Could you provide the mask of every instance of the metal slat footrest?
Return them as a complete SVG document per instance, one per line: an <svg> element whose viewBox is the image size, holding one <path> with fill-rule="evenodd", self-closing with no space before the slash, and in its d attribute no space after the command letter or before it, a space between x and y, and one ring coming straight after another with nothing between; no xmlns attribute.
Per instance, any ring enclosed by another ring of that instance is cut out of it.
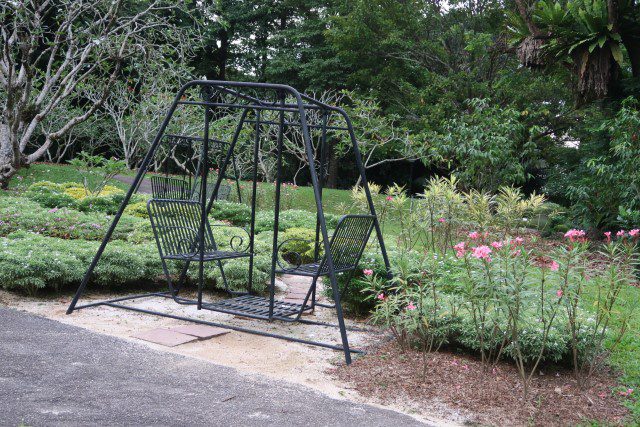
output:
<svg viewBox="0 0 640 427"><path fill-rule="evenodd" d="M269 310L270 302L268 298L261 297L250 295L243 295L238 297L210 303L203 303L202 308L214 311L224 312L225 313L254 318L269 319ZM312 310L312 306L299 304L274 300L273 317L287 317L296 315L302 311L307 311Z"/></svg>

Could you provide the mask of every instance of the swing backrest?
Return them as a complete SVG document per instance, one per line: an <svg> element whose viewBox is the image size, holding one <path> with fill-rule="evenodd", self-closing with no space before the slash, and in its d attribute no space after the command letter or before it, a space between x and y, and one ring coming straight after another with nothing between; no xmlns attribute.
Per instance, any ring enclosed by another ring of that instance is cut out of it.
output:
<svg viewBox="0 0 640 427"><path fill-rule="evenodd" d="M198 201L165 199L150 199L147 205L153 231L160 251L163 257L192 255L199 251L199 235L201 215L201 205ZM205 222L205 252L211 252L217 249L208 218Z"/></svg>
<svg viewBox="0 0 640 427"><path fill-rule="evenodd" d="M155 175L151 177L152 198L157 199L169 199L184 200L189 198L190 190L190 185L186 180L172 177Z"/></svg>
<svg viewBox="0 0 640 427"><path fill-rule="evenodd" d="M359 261L365 248L374 226L375 217L372 215L345 215L340 220L330 241L330 249L333 261L335 271L347 271L356 269ZM328 268L325 255L319 270L324 273L328 272Z"/></svg>
<svg viewBox="0 0 640 427"><path fill-rule="evenodd" d="M221 183L215 200L227 200L231 192L231 186L227 184ZM200 181L196 180L191 198L191 200L197 201L200 200ZM210 200L211 197L215 188L215 183L211 183L207 182L207 195L206 199Z"/></svg>

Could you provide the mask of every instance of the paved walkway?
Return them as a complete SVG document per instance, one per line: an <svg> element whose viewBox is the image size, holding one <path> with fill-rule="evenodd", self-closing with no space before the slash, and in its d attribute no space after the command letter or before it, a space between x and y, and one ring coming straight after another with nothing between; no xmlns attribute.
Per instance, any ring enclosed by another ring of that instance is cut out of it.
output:
<svg viewBox="0 0 640 427"><path fill-rule="evenodd" d="M302 386L244 375L234 370L196 359L159 351L134 343L9 309L0 307L0 425L16 426L22 424L31 426L50 425L216 425L346 426L411 426L420 424L411 417L370 406L332 399Z"/></svg>
<svg viewBox="0 0 640 427"><path fill-rule="evenodd" d="M148 194L152 194L151 181L147 178L143 178L143 179L138 189L138 193ZM130 186L133 184L135 177L133 176L121 175L119 174L114 176L113 178Z"/></svg>

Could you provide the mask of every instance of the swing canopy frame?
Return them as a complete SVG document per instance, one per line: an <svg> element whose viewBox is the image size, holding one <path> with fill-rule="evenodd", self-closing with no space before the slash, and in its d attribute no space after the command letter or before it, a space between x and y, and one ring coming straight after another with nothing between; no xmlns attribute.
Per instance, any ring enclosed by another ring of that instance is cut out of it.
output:
<svg viewBox="0 0 640 427"><path fill-rule="evenodd" d="M186 83L177 93L137 173L80 284L67 310L67 314L89 307L109 306L344 351L346 363L351 363L351 353L360 352L350 348L340 299L354 273L371 234L375 233L389 277L391 276L389 261L351 120L344 110L312 98L287 85L265 83L197 80ZM169 291L147 293L78 305L123 213L152 165L169 164L171 158L188 175L188 179L174 177L166 167L165 176L152 175L152 197L147 206ZM286 242L279 241L284 145L286 133L295 133L305 156L316 205L314 260L303 264L300 254L286 254L287 265L283 265L282 250ZM332 236L328 232L322 196L328 169L329 133L333 136L342 133L350 140L360 183L366 197L368 212L342 216ZM269 321L295 322L338 327L342 344L325 343L140 308L125 302L148 297L169 298L182 305L194 305L199 310L209 310ZM275 140L275 183L273 236L268 296L253 294L254 247L259 156L265 137ZM242 202L240 177L236 160L240 140L250 147L251 189L247 202L252 206L249 227L233 237L226 247L215 240L213 230L226 224L210 223L209 217L215 201L228 197L231 187L225 180L231 178L235 181L238 198ZM312 283L302 304L276 300L276 274L290 274L312 277ZM230 299L211 302L203 301L204 267L206 262L216 262ZM249 275L246 291L231 290L227 283L223 262L232 259L247 259ZM180 295L191 262L198 266L198 299L189 299ZM301 318L305 312L313 311L316 306L335 309L339 324L335 325ZM316 303L316 283L323 276L329 279L334 305ZM186 131L181 109L200 109L201 125ZM221 123L232 124L232 140L225 140L219 129ZM176 281L168 270L171 262L180 263L181 273ZM347 284L340 291L337 274L348 274ZM189 161L179 161L176 150L186 148ZM158 156L165 156L163 162L158 162ZM217 166L216 175L210 172ZM176 134L178 126L183 134ZM317 138L315 146L312 134Z"/></svg>

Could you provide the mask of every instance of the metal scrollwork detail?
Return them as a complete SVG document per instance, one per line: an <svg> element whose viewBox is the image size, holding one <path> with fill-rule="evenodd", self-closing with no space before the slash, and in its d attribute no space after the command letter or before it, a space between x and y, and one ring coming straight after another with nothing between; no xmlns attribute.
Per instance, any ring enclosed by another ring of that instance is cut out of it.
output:
<svg viewBox="0 0 640 427"><path fill-rule="evenodd" d="M303 255L298 252L291 250L287 250L284 246L289 243L293 241L309 242L313 242L312 240L297 238L292 238L284 241L279 244L277 250L277 254L276 261L281 270L294 270L300 267L303 263ZM283 265L283 262L287 264L289 265Z"/></svg>
<svg viewBox="0 0 640 427"><path fill-rule="evenodd" d="M241 236L236 235L230 238L229 244L232 250L236 252L242 252L246 251L247 247L243 249L244 240L242 236ZM238 241L239 239L239 243L234 243Z"/></svg>

